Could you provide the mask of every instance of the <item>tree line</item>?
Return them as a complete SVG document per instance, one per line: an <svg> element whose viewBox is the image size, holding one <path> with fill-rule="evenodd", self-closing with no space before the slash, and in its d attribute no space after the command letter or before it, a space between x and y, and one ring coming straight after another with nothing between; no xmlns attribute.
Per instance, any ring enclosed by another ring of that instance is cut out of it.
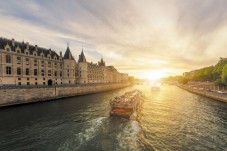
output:
<svg viewBox="0 0 227 151"><path fill-rule="evenodd" d="M180 83L185 84L188 82L204 82L208 81L210 82L214 82L215 85L227 85L227 60L225 59L220 59L220 60L216 65L202 68L197 70L192 71L187 73L182 76L169 77L169 78L164 79L164 81L177 81Z"/></svg>

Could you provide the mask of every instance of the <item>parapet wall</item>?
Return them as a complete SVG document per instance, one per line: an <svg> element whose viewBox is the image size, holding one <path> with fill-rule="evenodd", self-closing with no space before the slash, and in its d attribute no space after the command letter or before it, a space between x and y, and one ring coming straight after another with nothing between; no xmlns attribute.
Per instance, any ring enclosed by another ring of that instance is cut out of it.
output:
<svg viewBox="0 0 227 151"><path fill-rule="evenodd" d="M110 84L105 84L85 85L67 86L63 86L43 87L11 87L5 88L7 87L1 87L0 90L0 107L5 106L34 102L51 100L66 97L81 95L95 93L112 90L121 88L126 87L130 85L129 83L120 83L122 84L117 83L118 84L114 83Z"/></svg>

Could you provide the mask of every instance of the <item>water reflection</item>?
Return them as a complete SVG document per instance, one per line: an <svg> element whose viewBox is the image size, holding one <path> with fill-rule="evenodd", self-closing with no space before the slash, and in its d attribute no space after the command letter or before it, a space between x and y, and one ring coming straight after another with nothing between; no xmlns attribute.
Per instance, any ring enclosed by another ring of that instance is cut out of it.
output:
<svg viewBox="0 0 227 151"><path fill-rule="evenodd" d="M165 150L225 150L227 146L227 107L226 103L215 101L189 93L174 86L162 86L160 91L151 92L149 86L142 85L142 86L129 87L124 89L89 95L69 98L59 100L8 108L4 108L0 110L0 150L91 150ZM131 121L124 119L114 118L109 118L109 100L113 97L118 96L134 88L137 88L143 91L146 97L144 101L140 121Z"/></svg>

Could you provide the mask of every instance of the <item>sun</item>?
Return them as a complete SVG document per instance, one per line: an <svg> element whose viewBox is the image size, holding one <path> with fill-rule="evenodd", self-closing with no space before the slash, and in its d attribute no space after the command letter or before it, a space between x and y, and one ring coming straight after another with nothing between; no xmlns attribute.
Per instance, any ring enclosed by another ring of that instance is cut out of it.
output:
<svg viewBox="0 0 227 151"><path fill-rule="evenodd" d="M157 81L162 78L166 76L166 72L162 70L158 69L156 70L150 70L144 71L143 76L144 78L149 80L152 81Z"/></svg>

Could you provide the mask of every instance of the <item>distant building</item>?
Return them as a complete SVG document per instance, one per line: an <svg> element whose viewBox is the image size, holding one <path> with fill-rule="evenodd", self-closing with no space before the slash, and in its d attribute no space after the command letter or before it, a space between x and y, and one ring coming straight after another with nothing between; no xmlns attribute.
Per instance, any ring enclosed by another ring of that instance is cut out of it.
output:
<svg viewBox="0 0 227 151"><path fill-rule="evenodd" d="M126 82L128 79L128 74L123 73L119 73L113 66L106 66L102 57L100 62L97 64L87 62L84 54L83 49L79 57L78 62L74 59L68 45L63 57L62 53L61 51L59 56L54 50L38 47L37 45L33 46L28 43L20 42L15 41L14 39L10 40L5 38L0 38L0 85L51 85L74 84L101 83L115 83Z"/></svg>

